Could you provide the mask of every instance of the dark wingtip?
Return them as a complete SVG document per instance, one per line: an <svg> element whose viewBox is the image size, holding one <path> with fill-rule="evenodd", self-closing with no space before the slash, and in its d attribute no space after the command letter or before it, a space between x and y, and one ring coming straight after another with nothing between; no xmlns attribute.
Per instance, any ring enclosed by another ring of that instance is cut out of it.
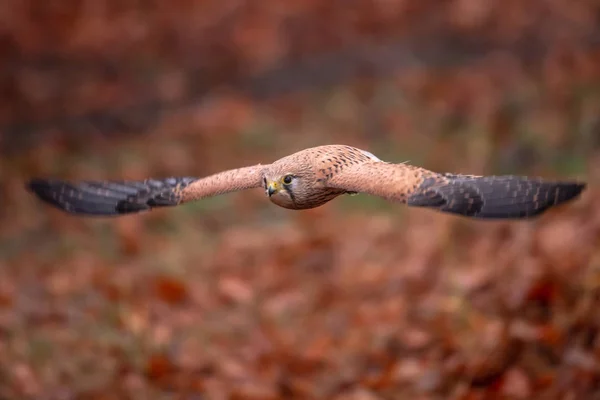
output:
<svg viewBox="0 0 600 400"><path fill-rule="evenodd" d="M179 204L179 194L177 190L195 180L197 178L183 177L181 178L169 178L158 180L150 179L143 181L88 181L70 182L62 180L33 178L24 184L26 188L40 199L49 204L71 214L94 216L113 216L140 212L149 210L154 207L171 206Z"/></svg>
<svg viewBox="0 0 600 400"><path fill-rule="evenodd" d="M31 192L35 193L39 190L45 185L47 181L42 179L37 178L33 178L31 179L25 183L25 189Z"/></svg>
<svg viewBox="0 0 600 400"><path fill-rule="evenodd" d="M577 196L587 188L587 183L585 182L576 182L575 184L574 197L576 197Z"/></svg>
<svg viewBox="0 0 600 400"><path fill-rule="evenodd" d="M576 181L546 181L541 179L515 176L493 176L483 177L459 176L445 176L449 181L445 184L440 184L434 179L424 181L419 191L408 199L408 205L436 208L441 211L483 219L519 219L536 217L552 207L575 200L587 187L586 182Z"/></svg>
<svg viewBox="0 0 600 400"><path fill-rule="evenodd" d="M35 193L42 191L48 190L62 182L60 181L49 179L33 178L25 183L25 188L29 191Z"/></svg>
<svg viewBox="0 0 600 400"><path fill-rule="evenodd" d="M92 193L83 191L78 187L66 181L60 180L33 178L25 183L25 188L45 203L70 214L85 215L111 215L115 214L115 206L110 202L102 201L99 195Z"/></svg>
<svg viewBox="0 0 600 400"><path fill-rule="evenodd" d="M558 189L563 192L559 198L556 204L558 204L572 200L578 197L587 187L587 183L583 182L569 182L567 183L563 183L558 185Z"/></svg>
<svg viewBox="0 0 600 400"><path fill-rule="evenodd" d="M38 178L34 178L25 183L25 187L29 192L34 194L41 199L48 202L56 205L56 201L52 195L52 193L56 185L50 180L42 179Z"/></svg>

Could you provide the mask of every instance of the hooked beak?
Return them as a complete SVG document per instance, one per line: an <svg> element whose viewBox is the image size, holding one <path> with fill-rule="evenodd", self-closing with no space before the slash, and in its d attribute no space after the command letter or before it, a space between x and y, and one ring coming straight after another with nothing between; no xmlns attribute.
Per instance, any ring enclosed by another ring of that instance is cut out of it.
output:
<svg viewBox="0 0 600 400"><path fill-rule="evenodd" d="M274 193L276 193L278 190L276 183L272 182L268 184L267 189L267 193L270 198Z"/></svg>

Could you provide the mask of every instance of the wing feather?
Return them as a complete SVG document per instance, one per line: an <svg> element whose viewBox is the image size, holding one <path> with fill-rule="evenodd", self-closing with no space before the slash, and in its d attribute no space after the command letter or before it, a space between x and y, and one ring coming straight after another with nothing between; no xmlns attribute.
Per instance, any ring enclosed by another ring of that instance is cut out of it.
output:
<svg viewBox="0 0 600 400"><path fill-rule="evenodd" d="M156 207L175 206L185 202L198 200L203 198L240 190L262 186L262 165L253 166L221 172L204 178L188 177L173 177L162 179L149 179L141 181L88 181L70 182L62 180L44 179L33 179L27 183L27 188L42 200L66 212L79 215L112 216L134 213L149 210Z"/></svg>
<svg viewBox="0 0 600 400"><path fill-rule="evenodd" d="M515 176L481 176L446 174L439 174L425 169L404 164L394 164L382 162L365 162L339 172L328 181L327 185L333 188L379 196L391 201L397 201L412 206L429 208L470 217L488 219L511 218L526 218L538 215L550 208L577 198L586 187L585 183L573 181L549 181L538 178Z"/></svg>

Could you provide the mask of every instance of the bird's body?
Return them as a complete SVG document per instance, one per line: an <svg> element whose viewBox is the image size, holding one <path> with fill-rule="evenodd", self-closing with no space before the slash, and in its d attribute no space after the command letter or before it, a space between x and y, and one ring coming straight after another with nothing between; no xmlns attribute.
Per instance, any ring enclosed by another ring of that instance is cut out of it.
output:
<svg viewBox="0 0 600 400"><path fill-rule="evenodd" d="M84 181L72 183L60 180L33 179L27 186L41 199L69 213L88 215L119 215L148 210L155 207L172 206L208 197L241 190L262 187L273 203L285 208L299 210L318 207L345 193L364 193L382 197L387 200L478 218L526 218L541 214L547 209L577 197L586 186L582 182L555 182L534 178L507 176L482 176L441 174L403 163L395 164L382 161L369 152L345 145L327 145L306 149L282 158L270 164L245 167L221 172L202 178L186 177L139 181Z"/></svg>
<svg viewBox="0 0 600 400"><path fill-rule="evenodd" d="M272 202L282 207L292 209L305 209L314 208L324 204L338 196L347 193L346 189L329 185L330 179L352 166L371 161L375 157L364 151L348 146L330 145L306 149L280 159L265 168L264 174L267 190L269 182L276 190L270 197ZM287 184L281 180L287 176L293 177L291 183Z"/></svg>

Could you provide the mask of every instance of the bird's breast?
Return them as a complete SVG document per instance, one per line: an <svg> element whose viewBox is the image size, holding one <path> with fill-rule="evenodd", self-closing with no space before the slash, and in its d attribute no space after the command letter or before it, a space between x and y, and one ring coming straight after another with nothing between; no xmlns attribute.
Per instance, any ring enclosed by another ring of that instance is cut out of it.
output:
<svg viewBox="0 0 600 400"><path fill-rule="evenodd" d="M345 191L337 189L314 188L314 190L309 192L279 192L269 197L270 201L279 206L284 208L298 210L309 209L318 207L332 200L338 196L345 193Z"/></svg>

